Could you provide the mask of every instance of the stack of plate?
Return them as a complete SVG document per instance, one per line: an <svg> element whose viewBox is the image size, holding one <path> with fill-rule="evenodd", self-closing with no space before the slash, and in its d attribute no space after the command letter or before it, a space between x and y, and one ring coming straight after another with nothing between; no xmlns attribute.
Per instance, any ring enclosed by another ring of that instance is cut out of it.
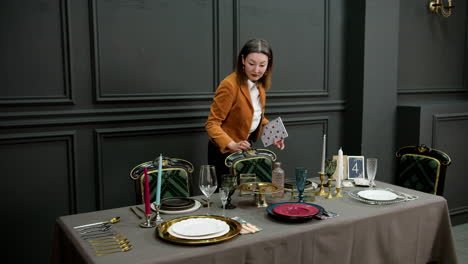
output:
<svg viewBox="0 0 468 264"><path fill-rule="evenodd" d="M307 221L313 218L315 215L323 213L324 208L318 205L310 203L286 202L282 203L279 203L271 205L267 207L267 211L270 216L278 220L289 222L300 222Z"/></svg>
<svg viewBox="0 0 468 264"><path fill-rule="evenodd" d="M158 212L165 214L180 214L193 212L197 210L201 207L201 203L198 201L191 198L185 197L175 197L173 198L167 198L162 200L161 203L160 211ZM155 210L154 205L155 204L151 204L153 210Z"/></svg>
<svg viewBox="0 0 468 264"><path fill-rule="evenodd" d="M207 244L220 242L231 238L237 235L241 229L241 225L236 221L231 219L218 216L189 216L170 220L163 223L157 229L159 237L166 240L182 244Z"/></svg>

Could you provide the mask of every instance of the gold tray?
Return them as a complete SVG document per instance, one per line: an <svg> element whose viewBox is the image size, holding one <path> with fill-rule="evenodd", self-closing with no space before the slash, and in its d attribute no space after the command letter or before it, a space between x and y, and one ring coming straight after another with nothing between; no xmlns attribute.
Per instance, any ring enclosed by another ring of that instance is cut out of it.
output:
<svg viewBox="0 0 468 264"><path fill-rule="evenodd" d="M232 219L219 216L205 216L198 215L194 216L190 216L182 217L170 220L163 223L159 226L156 229L157 236L164 240L175 243L179 244L194 245L201 245L217 243L230 239L234 237L239 234L242 228L239 222ZM168 230L170 226L182 220L190 219L193 218L211 218L220 220L226 222L229 226L230 230L225 234L221 236L213 238L195 240L178 238L173 236L169 234Z"/></svg>
<svg viewBox="0 0 468 264"><path fill-rule="evenodd" d="M259 194L271 194L279 192L280 190L279 186L275 184L267 182L249 182L239 185L238 189L242 191L254 193Z"/></svg>

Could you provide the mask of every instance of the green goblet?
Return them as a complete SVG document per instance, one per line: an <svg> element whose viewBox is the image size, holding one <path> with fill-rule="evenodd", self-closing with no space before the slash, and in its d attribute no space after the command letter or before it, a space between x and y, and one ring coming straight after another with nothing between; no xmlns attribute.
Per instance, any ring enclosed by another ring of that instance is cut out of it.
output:
<svg viewBox="0 0 468 264"><path fill-rule="evenodd" d="M237 187L237 178L235 175L229 174L225 174L223 175L222 176L222 182L221 187L229 190L229 194L227 199L227 203L225 206L226 209L233 209L237 207L231 203L231 197L234 193Z"/></svg>

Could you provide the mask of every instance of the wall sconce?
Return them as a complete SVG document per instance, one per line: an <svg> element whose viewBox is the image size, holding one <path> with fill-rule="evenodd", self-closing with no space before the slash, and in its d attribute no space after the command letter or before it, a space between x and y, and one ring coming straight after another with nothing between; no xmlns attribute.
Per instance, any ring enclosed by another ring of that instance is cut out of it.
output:
<svg viewBox="0 0 468 264"><path fill-rule="evenodd" d="M445 7L442 1L443 0L436 0L434 1L430 1L429 6L429 10L433 13L441 15L446 18L452 15L452 10L455 6L452 4L452 0L448 0L448 6Z"/></svg>

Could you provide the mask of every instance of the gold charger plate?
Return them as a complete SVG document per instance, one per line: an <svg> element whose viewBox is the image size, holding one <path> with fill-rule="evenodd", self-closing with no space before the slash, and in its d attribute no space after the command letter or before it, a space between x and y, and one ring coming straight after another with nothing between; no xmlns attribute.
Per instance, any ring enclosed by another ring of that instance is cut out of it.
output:
<svg viewBox="0 0 468 264"><path fill-rule="evenodd" d="M255 193L260 194L270 194L278 192L280 189L278 185L272 183L266 182L249 182L239 185L238 189L242 191Z"/></svg>
<svg viewBox="0 0 468 264"><path fill-rule="evenodd" d="M201 245L217 243L230 239L234 237L239 234L242 228L239 222L232 219L219 216L205 216L197 215L195 216L187 216L174 219L165 222L156 228L156 232L158 237L164 240L175 243L179 244L194 245ZM229 227L229 231L225 234L221 236L207 239L194 239L196 240L188 239L184 239L173 236L168 232L169 227L177 222L193 218L210 218L217 219L223 221L227 223Z"/></svg>

